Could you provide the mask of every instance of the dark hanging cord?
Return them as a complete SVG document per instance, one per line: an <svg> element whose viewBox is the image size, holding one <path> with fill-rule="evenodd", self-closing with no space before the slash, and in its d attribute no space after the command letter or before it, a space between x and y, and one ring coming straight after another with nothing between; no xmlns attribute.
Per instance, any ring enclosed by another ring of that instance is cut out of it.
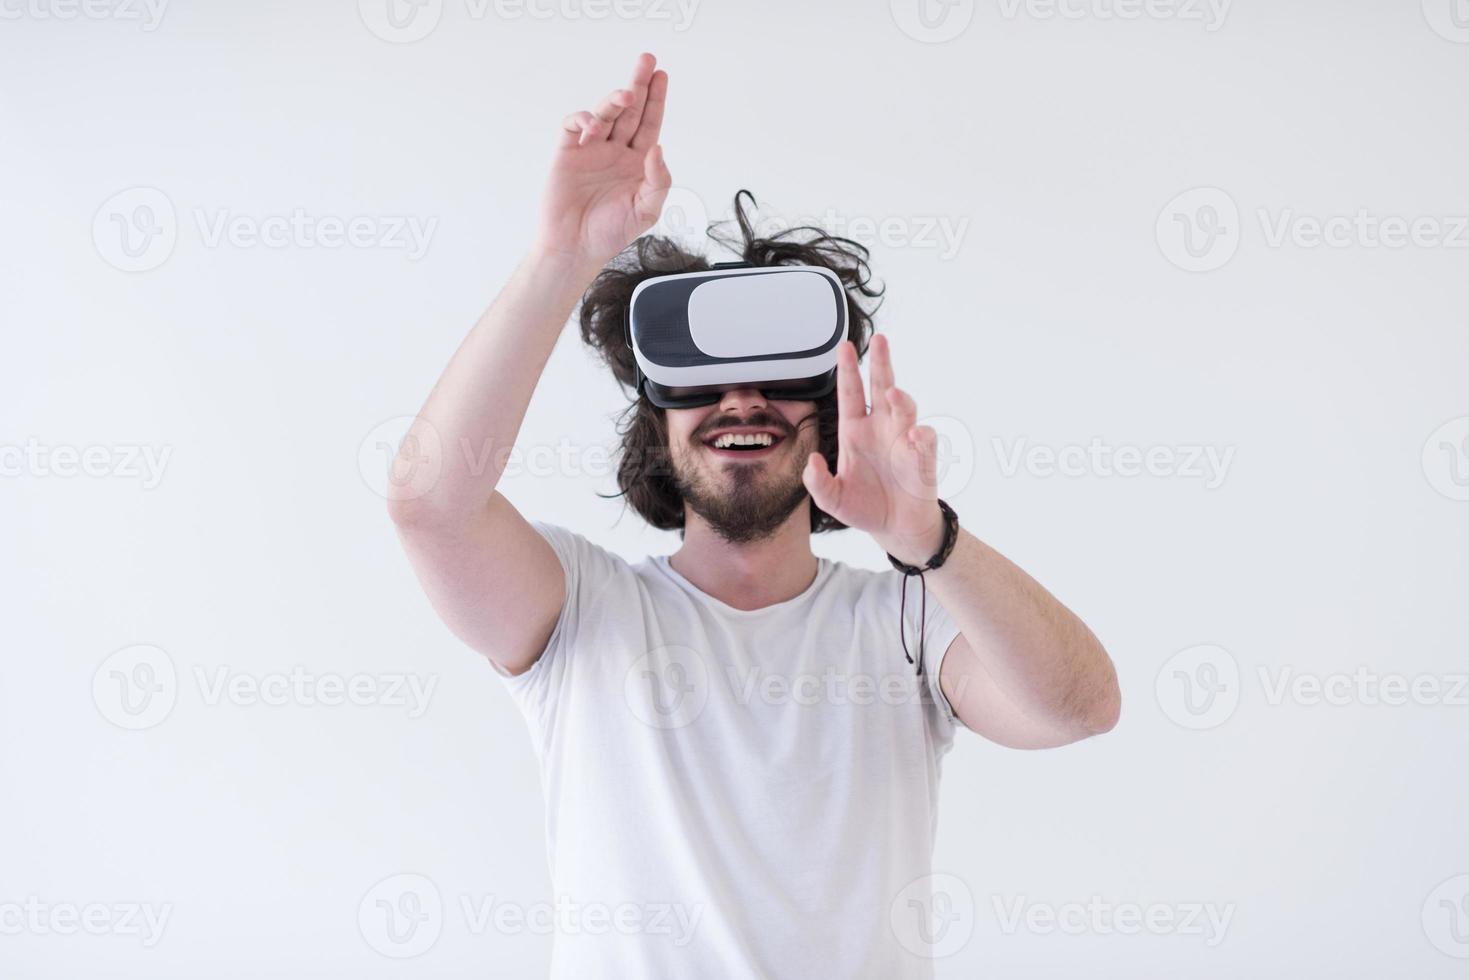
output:
<svg viewBox="0 0 1469 980"><path fill-rule="evenodd" d="M958 531L958 516L945 501L940 498L937 502L944 519L945 535L937 553L922 567L905 564L889 554L889 562L903 575L900 594L900 637L907 663L916 664L908 646L906 636L906 590L909 577L916 576L920 579L921 593L920 616L916 673L921 676L924 670L924 644L926 628L926 582L924 572L941 567L949 557L957 541Z"/></svg>
<svg viewBox="0 0 1469 980"><path fill-rule="evenodd" d="M924 667L924 639L926 631L926 580L921 572L916 576L920 579L921 589L920 624L918 636L918 644L917 675L922 676ZM900 637L907 662L914 665L915 661L910 653L906 639L906 588L910 576L905 574L902 579L900 595Z"/></svg>

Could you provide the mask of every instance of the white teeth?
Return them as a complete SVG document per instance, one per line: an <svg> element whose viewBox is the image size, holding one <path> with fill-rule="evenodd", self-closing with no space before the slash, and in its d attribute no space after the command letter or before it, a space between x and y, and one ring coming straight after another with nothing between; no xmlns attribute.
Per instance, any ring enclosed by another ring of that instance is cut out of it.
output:
<svg viewBox="0 0 1469 980"><path fill-rule="evenodd" d="M731 446L740 445L767 447L773 444L773 436L768 433L740 434L735 433L725 433L716 438L713 444L715 448L727 448Z"/></svg>

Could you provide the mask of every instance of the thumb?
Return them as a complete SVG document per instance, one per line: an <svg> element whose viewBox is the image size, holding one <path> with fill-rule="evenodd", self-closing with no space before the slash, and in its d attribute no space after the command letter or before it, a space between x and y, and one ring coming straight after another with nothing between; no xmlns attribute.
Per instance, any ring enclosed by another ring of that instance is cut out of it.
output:
<svg viewBox="0 0 1469 980"><path fill-rule="evenodd" d="M840 502L841 487L837 478L832 475L823 456L818 453L811 453L802 474L803 483L810 494L817 507L829 514L840 519L836 512Z"/></svg>
<svg viewBox="0 0 1469 980"><path fill-rule="evenodd" d="M648 149L643 161L644 177L636 195L635 208L638 219L649 225L656 221L660 214L672 182L671 174L664 159L661 144L656 144Z"/></svg>

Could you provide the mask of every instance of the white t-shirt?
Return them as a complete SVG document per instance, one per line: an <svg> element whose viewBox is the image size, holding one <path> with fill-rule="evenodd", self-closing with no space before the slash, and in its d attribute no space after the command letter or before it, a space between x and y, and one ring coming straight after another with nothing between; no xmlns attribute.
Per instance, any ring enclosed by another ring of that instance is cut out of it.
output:
<svg viewBox="0 0 1469 980"><path fill-rule="evenodd" d="M563 527L532 522L554 549L566 573L566 600L545 651L531 669L515 678L500 674L526 717L541 766L556 926L551 976L557 980L824 978L931 978L929 922L914 923L915 895L927 888L936 821L940 765L958 723L938 684L942 657L960 629L929 594L923 677L903 657L899 632L899 572L871 572L821 558L813 584L790 600L752 611L737 610L695 588L659 555L632 565ZM916 657L919 591L916 579L907 588L907 645Z"/></svg>

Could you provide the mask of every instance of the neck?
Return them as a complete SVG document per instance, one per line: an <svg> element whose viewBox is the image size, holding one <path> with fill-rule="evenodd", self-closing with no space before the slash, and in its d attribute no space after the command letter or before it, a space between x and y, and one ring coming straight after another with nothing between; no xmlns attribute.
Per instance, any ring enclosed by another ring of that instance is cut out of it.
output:
<svg viewBox="0 0 1469 980"><path fill-rule="evenodd" d="M810 547L810 503L808 499L797 507L774 533L760 540L736 544L723 539L699 516L686 508L683 546L669 558L670 566L698 589L736 609L754 610L793 598L810 586L816 575L818 563Z"/></svg>

